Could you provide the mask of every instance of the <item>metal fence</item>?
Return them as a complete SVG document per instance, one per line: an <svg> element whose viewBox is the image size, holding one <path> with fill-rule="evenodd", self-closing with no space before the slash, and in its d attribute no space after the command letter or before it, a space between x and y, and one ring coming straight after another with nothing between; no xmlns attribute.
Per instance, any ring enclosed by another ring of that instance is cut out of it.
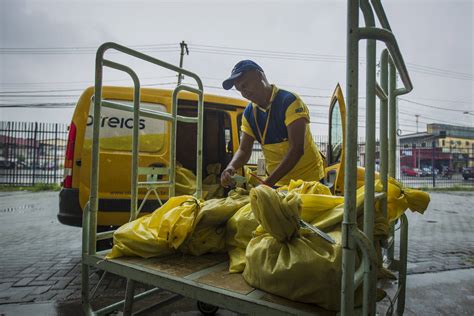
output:
<svg viewBox="0 0 474 316"><path fill-rule="evenodd" d="M33 186L37 184L59 184L63 178L64 156L67 143L67 124L30 122L12 122L0 121L0 184L14 186Z"/></svg>
<svg viewBox="0 0 474 316"><path fill-rule="evenodd" d="M447 188L457 186L469 186L474 187L474 147L470 146L453 146L449 145L444 147L430 146L410 146L404 145L399 147L400 161L399 177L404 185L411 187L434 187Z"/></svg>
<svg viewBox="0 0 474 316"><path fill-rule="evenodd" d="M328 137L326 136L314 136L313 139L321 153L326 156L327 154L327 149ZM263 155L261 145L257 142L255 142L253 146L252 154L250 158L248 163L251 164L257 164L258 158Z"/></svg>

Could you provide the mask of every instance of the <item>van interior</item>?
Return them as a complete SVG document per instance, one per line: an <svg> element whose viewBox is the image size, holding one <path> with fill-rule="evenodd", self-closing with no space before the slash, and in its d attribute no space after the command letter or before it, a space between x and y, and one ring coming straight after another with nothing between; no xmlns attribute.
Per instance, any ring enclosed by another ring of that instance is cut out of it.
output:
<svg viewBox="0 0 474 316"><path fill-rule="evenodd" d="M212 109L206 109L204 113L203 144L203 177L208 176L206 166L217 163L221 163L221 171L230 161L233 154L232 150L231 123L230 117L226 112ZM196 159L197 137L197 124L190 123L178 122L176 145L176 156L177 162L187 169L192 170L196 175ZM188 107L180 105L178 112L179 115L196 117L197 113L196 107Z"/></svg>

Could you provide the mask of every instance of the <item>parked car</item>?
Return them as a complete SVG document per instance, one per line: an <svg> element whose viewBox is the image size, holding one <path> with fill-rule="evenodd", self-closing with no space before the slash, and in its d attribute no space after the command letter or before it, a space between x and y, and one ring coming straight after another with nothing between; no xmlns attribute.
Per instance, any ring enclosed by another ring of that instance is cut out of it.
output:
<svg viewBox="0 0 474 316"><path fill-rule="evenodd" d="M462 175L465 181L471 178L474 178L474 167L464 167L462 171Z"/></svg>
<svg viewBox="0 0 474 316"><path fill-rule="evenodd" d="M432 176L433 172L432 172L431 168L425 167L421 169L421 176L424 177Z"/></svg>
<svg viewBox="0 0 474 316"><path fill-rule="evenodd" d="M417 177L421 176L422 173L420 169L416 168L413 168L405 166L401 168L402 174L409 176L413 176Z"/></svg>
<svg viewBox="0 0 474 316"><path fill-rule="evenodd" d="M26 162L24 161L18 161L16 164L16 168L20 169L24 169L28 168L28 166Z"/></svg>
<svg viewBox="0 0 474 316"><path fill-rule="evenodd" d="M0 169L14 169L15 167L15 163L14 161L6 160L5 158L1 157L0 160Z"/></svg>

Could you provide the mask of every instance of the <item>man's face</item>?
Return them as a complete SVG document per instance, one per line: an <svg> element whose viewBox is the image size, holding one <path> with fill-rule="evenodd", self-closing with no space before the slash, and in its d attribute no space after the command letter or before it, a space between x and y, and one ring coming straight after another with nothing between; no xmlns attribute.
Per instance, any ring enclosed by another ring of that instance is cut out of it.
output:
<svg viewBox="0 0 474 316"><path fill-rule="evenodd" d="M244 73L243 75L236 79L235 84L236 89L240 92L243 97L258 105L264 106L266 102L265 93L265 86L262 80L262 76L258 71L252 70Z"/></svg>

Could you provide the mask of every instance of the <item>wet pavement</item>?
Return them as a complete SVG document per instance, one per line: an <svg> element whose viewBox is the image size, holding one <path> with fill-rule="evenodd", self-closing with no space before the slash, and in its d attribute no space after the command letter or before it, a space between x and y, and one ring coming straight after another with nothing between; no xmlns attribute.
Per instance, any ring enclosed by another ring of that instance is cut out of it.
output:
<svg viewBox="0 0 474 316"><path fill-rule="evenodd" d="M407 289L405 315L464 315L469 316L474 314L474 269L463 269L459 270L453 270L435 273L417 274L408 276L407 281Z"/></svg>
<svg viewBox="0 0 474 316"><path fill-rule="evenodd" d="M25 192L0 192L0 245L2 252L0 259L0 315L82 315L80 304L80 264L81 232L80 228L64 226L57 221L56 216L58 205L58 192L29 193ZM472 209L474 193L468 192L455 192L443 193L431 193L432 201L429 208L424 215L408 212L409 222L408 287L407 292L406 315L474 315L474 221L474 213ZM104 305L123 298L126 280L112 275L107 275L96 292L99 305ZM196 302L189 299L182 299L156 311L141 313L145 315L200 315L196 308ZM90 278L93 285L97 284L100 272L92 272ZM151 302L172 295L166 292L150 298ZM144 301L137 309L144 308L148 302ZM220 311L221 315L234 314L226 311ZM146 290L147 286L141 286L138 291Z"/></svg>

